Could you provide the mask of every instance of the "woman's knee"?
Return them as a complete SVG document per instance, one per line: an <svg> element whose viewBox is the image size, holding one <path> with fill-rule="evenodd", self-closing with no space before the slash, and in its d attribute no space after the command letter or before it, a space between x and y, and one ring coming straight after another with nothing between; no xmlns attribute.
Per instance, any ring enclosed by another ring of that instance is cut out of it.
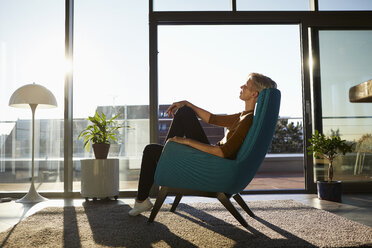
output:
<svg viewBox="0 0 372 248"><path fill-rule="evenodd" d="M144 148L143 152L144 156L149 155L151 155L161 153L161 152L163 148L163 146L158 144L149 144Z"/></svg>
<svg viewBox="0 0 372 248"><path fill-rule="evenodd" d="M181 107L181 108L177 110L175 117L178 116L178 117L181 116L183 117L188 116L195 116L195 113L193 109L192 111L192 108L185 106Z"/></svg>

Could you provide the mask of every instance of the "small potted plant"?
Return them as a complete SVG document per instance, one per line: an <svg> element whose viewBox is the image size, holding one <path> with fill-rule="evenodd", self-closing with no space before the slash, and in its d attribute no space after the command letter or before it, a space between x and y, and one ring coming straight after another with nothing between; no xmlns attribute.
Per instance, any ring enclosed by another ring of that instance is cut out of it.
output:
<svg viewBox="0 0 372 248"><path fill-rule="evenodd" d="M89 153L91 143L92 145L96 160L97 159L106 159L109 151L110 145L110 140L117 140L116 135L118 129L124 126L115 125L115 119L120 115L117 115L106 121L106 117L103 113L99 114L97 110L93 117L88 117L88 120L93 123L90 124L79 134L78 139L85 137L84 138L84 149L85 147Z"/></svg>
<svg viewBox="0 0 372 248"><path fill-rule="evenodd" d="M321 199L333 201L341 202L341 193L342 195L341 181L333 181L333 163L335 158L342 153L344 155L348 152L352 152L352 145L347 143L346 140L341 140L340 136L337 135L332 137L329 137L319 133L317 129L309 140L311 144L308 148L308 154L312 155L316 158L325 158L328 162L328 181L317 181L318 197Z"/></svg>

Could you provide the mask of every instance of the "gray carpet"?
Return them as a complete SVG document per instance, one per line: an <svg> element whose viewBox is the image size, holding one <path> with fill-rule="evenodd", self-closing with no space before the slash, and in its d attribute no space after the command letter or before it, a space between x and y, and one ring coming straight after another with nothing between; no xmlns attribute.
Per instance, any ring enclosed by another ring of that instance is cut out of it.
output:
<svg viewBox="0 0 372 248"><path fill-rule="evenodd" d="M168 211L170 206L165 204L152 224L147 223L149 212L137 217L130 217L127 213L130 209L129 205L118 204L113 201L93 203L94 202L84 203L84 207L59 207L47 208L27 218L12 228L0 234L0 247L372 247L372 228L346 219L322 210L315 209L290 200L278 200L274 201L259 201L247 202L257 216L254 220L246 214L243 215L249 224L249 228L242 227L224 208L220 203L180 204L175 214Z"/></svg>

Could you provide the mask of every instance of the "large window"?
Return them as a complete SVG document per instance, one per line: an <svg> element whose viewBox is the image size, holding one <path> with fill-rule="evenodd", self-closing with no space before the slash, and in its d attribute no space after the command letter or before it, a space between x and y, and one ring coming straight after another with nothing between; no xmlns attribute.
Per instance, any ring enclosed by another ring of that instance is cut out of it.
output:
<svg viewBox="0 0 372 248"><path fill-rule="evenodd" d="M327 27L338 31L323 30L319 32L322 126L325 134L339 134L345 139L356 144L356 151L338 159L335 175L345 181L371 181L371 109L368 103L349 103L347 93L349 88L371 78L372 25L367 21L372 9L371 1L365 0L318 0L319 12L309 11L311 0L293 0L199 0L186 1L176 0L153 0L153 12L149 12L149 1L105 0L0 0L0 157L0 192L23 192L29 189L31 174L31 109L14 109L7 106L10 96L20 86L33 82L46 86L57 97L58 109L36 109L35 144L35 183L38 191L60 192L69 188L72 180L74 192L80 190L81 159L92 158L94 153L83 150L83 141L76 138L88 122L86 118L98 111L109 117L119 113L118 122L127 127L120 130L118 143L112 145L109 156L120 158L120 191L136 190L143 148L149 142L156 120L152 119L159 107L159 143L163 142L171 119L164 115L164 110L174 101L186 99L217 114L240 112L243 107L238 97L240 85L244 83L249 72L259 72L271 77L277 82L282 94L280 117L270 150L251 187L258 189L275 189L304 188L303 156L310 162L311 158L303 154L302 109L309 110L304 118L306 134L309 138L312 124L320 122L311 120L311 82L317 83L319 78L307 65L308 52L316 49L310 43L317 44L318 40L309 41L307 29L315 31L313 27ZM65 85L65 17L73 23L73 40L68 41L68 48L73 48L73 79ZM73 176L65 178L65 172L70 172L69 161L64 161L64 136L72 130L64 130L65 115L68 124L73 121L72 137L68 137L68 144L73 138ZM216 143L226 131L203 123L211 143ZM314 179L321 179L324 174L324 166L317 162ZM307 186L313 186L312 173L307 173ZM267 187L268 178L278 180ZM73 105L72 121L70 110L63 107ZM158 87L149 93L149 85ZM364 30L350 31L358 26ZM352 10L365 10L356 14ZM349 10L340 14L337 10ZM149 22L152 28L149 38ZM158 100L159 106L153 106Z"/></svg>
<svg viewBox="0 0 372 248"><path fill-rule="evenodd" d="M372 63L371 59L372 55L372 31L340 31L319 31L320 53L320 65L321 79L323 132L327 135L333 135L337 134L346 140L355 143L355 152L340 157L336 160L335 169L335 179L346 181L371 181L372 177L372 109L370 103L351 103L349 100L349 88L365 81L372 79ZM318 164L317 171L315 179L321 179L325 176L323 166Z"/></svg>
<svg viewBox="0 0 372 248"><path fill-rule="evenodd" d="M118 157L120 161L120 190L137 189L138 176L143 148L149 141L148 70L148 1L86 0L75 0L74 33L74 106L73 110L74 120L73 140L74 144L74 184L73 189L80 191L80 159L94 158L92 148L89 153L83 149L83 140L78 140L77 136L88 123L86 117L95 115L95 111L102 112L109 118L119 113L118 121L127 128L120 129L118 142L111 145L109 157Z"/></svg>
<svg viewBox="0 0 372 248"><path fill-rule="evenodd" d="M165 136L171 120L162 115L167 106L173 102L185 99L215 114L233 114L244 110L244 104L239 98L240 86L245 83L250 72L258 72L271 77L277 83L282 95L280 114L280 120L274 140L267 157L257 176L250 185L250 189L267 189L304 188L303 165L302 110L301 58L300 53L299 25L214 25L205 26L201 25L193 26L159 26L159 100L160 108L159 129L160 139L162 143ZM224 129L202 123L210 142L214 144L224 136ZM270 183L261 183L271 179Z"/></svg>
<svg viewBox="0 0 372 248"><path fill-rule="evenodd" d="M31 109L15 109L8 106L9 98L15 90L23 85L35 82L48 88L57 97L58 109L36 109L35 134L35 187L40 191L63 191L63 120L64 64L64 19L65 1L61 0L50 1L32 0L18 0L16 1L0 1L0 108L1 112L0 121L0 191L27 191L30 186L31 170Z"/></svg>

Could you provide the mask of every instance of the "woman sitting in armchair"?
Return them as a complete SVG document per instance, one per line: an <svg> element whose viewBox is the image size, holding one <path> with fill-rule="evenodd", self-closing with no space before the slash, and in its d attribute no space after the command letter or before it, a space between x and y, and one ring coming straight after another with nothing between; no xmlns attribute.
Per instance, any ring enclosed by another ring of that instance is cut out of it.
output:
<svg viewBox="0 0 372 248"><path fill-rule="evenodd" d="M241 86L240 99L245 102L245 107L242 112L230 115L215 115L186 101L175 102L167 109L166 113L170 116L174 117L166 138L166 142L171 141L190 146L201 151L225 158L231 159L235 158L253 122L253 116L257 98L261 90L268 88L277 88L276 83L270 78L258 73L250 73L247 82ZM154 181L155 170L164 146L159 144L149 144L144 149L143 154L137 195L133 209L129 210L129 215L134 216L151 209L153 205L149 197L149 193ZM198 117L204 121L211 124L228 128L224 138L215 145L210 144L204 131L199 122Z"/></svg>

